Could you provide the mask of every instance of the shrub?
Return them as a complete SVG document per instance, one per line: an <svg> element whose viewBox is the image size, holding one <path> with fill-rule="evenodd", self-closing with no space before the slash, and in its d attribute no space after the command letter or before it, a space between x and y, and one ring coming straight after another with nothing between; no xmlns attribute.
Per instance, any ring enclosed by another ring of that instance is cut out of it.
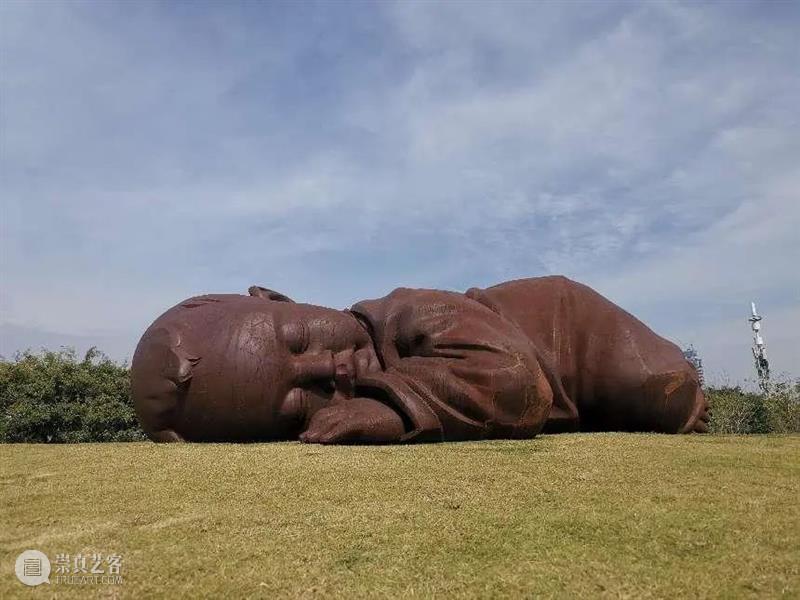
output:
<svg viewBox="0 0 800 600"><path fill-rule="evenodd" d="M711 408L710 431L714 433L766 433L768 429L768 420L764 400L762 394L743 391L740 386L732 387L714 388L706 390L706 395Z"/></svg>
<svg viewBox="0 0 800 600"><path fill-rule="evenodd" d="M705 390L712 412L710 431L714 433L795 433L800 432L800 380L793 383L786 381L773 383L767 393L743 391L740 386L732 387L710 388Z"/></svg>
<svg viewBox="0 0 800 600"><path fill-rule="evenodd" d="M765 406L767 410L769 431L777 433L800 433L800 379L793 383L784 381L773 384L765 400Z"/></svg>
<svg viewBox="0 0 800 600"><path fill-rule="evenodd" d="M116 363L92 347L80 361L72 349L17 354L12 361L0 361L0 442L82 442L131 441L145 439L138 424L130 397L128 368Z"/></svg>

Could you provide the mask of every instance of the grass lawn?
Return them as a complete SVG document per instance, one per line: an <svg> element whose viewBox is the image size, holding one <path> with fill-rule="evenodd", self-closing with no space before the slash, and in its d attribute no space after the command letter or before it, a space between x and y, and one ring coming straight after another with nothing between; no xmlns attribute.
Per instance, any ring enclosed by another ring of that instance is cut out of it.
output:
<svg viewBox="0 0 800 600"><path fill-rule="evenodd" d="M152 444L0 445L0 597L261 597L535 597L800 597L800 436L674 436L606 434L569 434L531 440L389 447L321 447L294 443L259 445L158 445ZM56 554L121 554L121 585L55 583L55 563L50 585L27 588L13 574L15 557L25 549L40 549L54 561Z"/></svg>

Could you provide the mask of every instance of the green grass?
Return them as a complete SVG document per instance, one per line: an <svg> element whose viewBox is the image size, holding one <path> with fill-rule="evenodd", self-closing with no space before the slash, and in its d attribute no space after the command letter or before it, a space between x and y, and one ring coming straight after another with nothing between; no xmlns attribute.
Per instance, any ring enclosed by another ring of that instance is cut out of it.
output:
<svg viewBox="0 0 800 600"><path fill-rule="evenodd" d="M156 445L152 444L6 445L0 446L0 597L209 597L533 597L800 597L800 436L688 436L577 434L541 437L535 440L392 447L326 447L295 444L245 445ZM24 549L40 549L53 559L56 553L117 553L123 555L122 586L52 584L27 589L12 575L15 558Z"/></svg>

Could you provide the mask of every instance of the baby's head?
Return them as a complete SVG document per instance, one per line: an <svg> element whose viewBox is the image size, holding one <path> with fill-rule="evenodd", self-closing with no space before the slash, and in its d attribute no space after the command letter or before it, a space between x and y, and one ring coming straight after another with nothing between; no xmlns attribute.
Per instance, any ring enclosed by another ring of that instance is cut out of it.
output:
<svg viewBox="0 0 800 600"><path fill-rule="evenodd" d="M353 363L356 353L375 355L370 336L354 315L348 312L293 302L281 294L253 286L249 296L231 294L198 296L182 302L159 317L145 332L134 354L131 371L132 396L143 429L154 441L248 441L293 439L303 430L312 413L329 403L351 385L356 369Z"/></svg>

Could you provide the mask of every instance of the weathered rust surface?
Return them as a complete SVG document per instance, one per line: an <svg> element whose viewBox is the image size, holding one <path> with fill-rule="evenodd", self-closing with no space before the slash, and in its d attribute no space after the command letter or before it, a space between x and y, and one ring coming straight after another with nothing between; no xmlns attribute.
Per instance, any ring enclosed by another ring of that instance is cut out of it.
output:
<svg viewBox="0 0 800 600"><path fill-rule="evenodd" d="M145 431L155 441L256 441L293 439L322 443L369 443L422 442L531 437L542 431L648 431L678 433L705 432L709 413L694 369L675 345L657 335L640 321L589 288L563 277L543 277L512 281L485 289L472 288L465 293L400 288L383 298L361 302L344 311L297 303L282 294L254 286L245 294L204 295L185 300L156 319L142 337L132 361L132 391L137 413Z"/></svg>

